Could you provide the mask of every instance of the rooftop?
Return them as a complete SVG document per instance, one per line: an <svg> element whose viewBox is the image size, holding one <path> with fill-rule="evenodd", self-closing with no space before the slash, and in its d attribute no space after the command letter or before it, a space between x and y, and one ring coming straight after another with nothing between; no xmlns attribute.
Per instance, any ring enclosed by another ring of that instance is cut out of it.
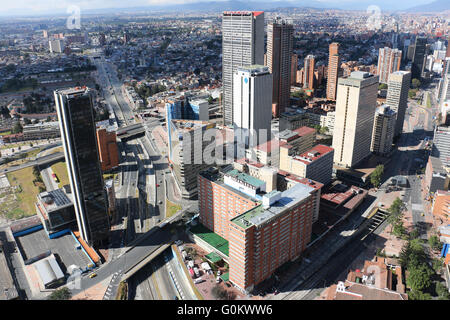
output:
<svg viewBox="0 0 450 320"><path fill-rule="evenodd" d="M294 160L302 162L306 164L308 164L317 160L329 153L334 151L334 149L325 145L316 145L315 147L308 151L307 151L300 155L294 157Z"/></svg>
<svg viewBox="0 0 450 320"><path fill-rule="evenodd" d="M48 212L54 211L59 209L73 205L72 200L62 189L55 189L57 190L47 191L43 192L38 195L38 201L43 207Z"/></svg>
<svg viewBox="0 0 450 320"><path fill-rule="evenodd" d="M241 172L236 169L229 171L224 175L232 177L239 181L249 184L256 188L258 188L262 186L265 182L261 180L244 173Z"/></svg>
<svg viewBox="0 0 450 320"><path fill-rule="evenodd" d="M265 208L261 205L254 208L232 219L230 221L245 229L251 226L259 226L278 216L279 214L284 212L301 202L309 196L311 192L315 190L315 189L309 186L300 183L281 193L281 199L274 203L269 208Z"/></svg>

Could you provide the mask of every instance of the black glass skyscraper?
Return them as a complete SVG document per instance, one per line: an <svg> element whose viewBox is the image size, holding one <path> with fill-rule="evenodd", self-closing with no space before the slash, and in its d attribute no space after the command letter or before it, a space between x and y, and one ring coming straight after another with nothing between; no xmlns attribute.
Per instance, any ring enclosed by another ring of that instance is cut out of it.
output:
<svg viewBox="0 0 450 320"><path fill-rule="evenodd" d="M425 62L427 51L427 39L422 37L417 37L415 43L414 54L412 62L412 79L420 79L424 70Z"/></svg>
<svg viewBox="0 0 450 320"><path fill-rule="evenodd" d="M58 90L54 92L56 107L60 125L61 135L71 188L74 195L74 204L79 231L82 238L91 245L97 246L108 237L110 226L107 211L107 199L104 187L97 146L92 98L88 88L72 88L74 89Z"/></svg>

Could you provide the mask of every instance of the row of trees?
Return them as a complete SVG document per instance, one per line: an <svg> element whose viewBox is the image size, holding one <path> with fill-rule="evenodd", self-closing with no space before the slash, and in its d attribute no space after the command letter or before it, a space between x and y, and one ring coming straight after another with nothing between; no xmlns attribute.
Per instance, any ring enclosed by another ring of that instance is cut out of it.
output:
<svg viewBox="0 0 450 320"><path fill-rule="evenodd" d="M384 165L381 164L377 166L372 174L371 173L370 180L373 186L377 188L380 186L382 177L384 173Z"/></svg>

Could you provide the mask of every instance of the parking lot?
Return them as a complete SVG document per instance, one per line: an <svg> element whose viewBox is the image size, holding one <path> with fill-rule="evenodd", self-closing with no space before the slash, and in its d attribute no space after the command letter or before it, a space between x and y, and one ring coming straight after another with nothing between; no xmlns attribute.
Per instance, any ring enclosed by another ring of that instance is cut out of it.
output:
<svg viewBox="0 0 450 320"><path fill-rule="evenodd" d="M50 239L43 229L23 236L20 236L15 238L18 247L24 261L31 258L35 257L40 254L50 251L54 254L64 273L68 266L73 265L83 268L91 263L88 257L81 249L77 249L78 244L70 233L55 239Z"/></svg>

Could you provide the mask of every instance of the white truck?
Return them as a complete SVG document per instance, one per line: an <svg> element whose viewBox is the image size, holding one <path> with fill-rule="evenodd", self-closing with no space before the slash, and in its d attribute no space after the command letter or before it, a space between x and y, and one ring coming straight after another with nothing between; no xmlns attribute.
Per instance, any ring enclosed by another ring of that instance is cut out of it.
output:
<svg viewBox="0 0 450 320"><path fill-rule="evenodd" d="M201 276L200 275L199 269L196 267L193 268L196 278L197 277Z"/></svg>

